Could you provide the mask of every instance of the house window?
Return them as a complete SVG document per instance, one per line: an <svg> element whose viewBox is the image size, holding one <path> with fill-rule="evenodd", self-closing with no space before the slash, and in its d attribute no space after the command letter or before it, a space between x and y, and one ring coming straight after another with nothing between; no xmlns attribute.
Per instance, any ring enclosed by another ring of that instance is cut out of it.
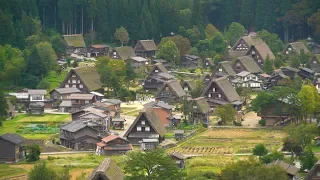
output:
<svg viewBox="0 0 320 180"><path fill-rule="evenodd" d="M113 52L113 55L116 56L116 52Z"/></svg>
<svg viewBox="0 0 320 180"><path fill-rule="evenodd" d="M314 61L313 60L313 64L316 64L318 62Z"/></svg>
<svg viewBox="0 0 320 180"><path fill-rule="evenodd" d="M217 89L213 88L213 92L217 91L215 90Z"/></svg>
<svg viewBox="0 0 320 180"><path fill-rule="evenodd" d="M78 80L78 83L80 83L80 80Z"/></svg>
<svg viewBox="0 0 320 180"><path fill-rule="evenodd" d="M319 177L320 176L320 172L317 172L317 176Z"/></svg>
<svg viewBox="0 0 320 180"><path fill-rule="evenodd" d="M76 83L78 81L76 80L72 80L72 83Z"/></svg>
<svg viewBox="0 0 320 180"><path fill-rule="evenodd" d="M42 100L43 96L41 95L32 95L31 99L32 97L32 100Z"/></svg>
<svg viewBox="0 0 320 180"><path fill-rule="evenodd" d="M76 77L73 73L72 77Z"/></svg>
<svg viewBox="0 0 320 180"><path fill-rule="evenodd" d="M258 59L258 62L261 63L261 59Z"/></svg>
<svg viewBox="0 0 320 180"><path fill-rule="evenodd" d="M83 85L81 84L80 83L79 88L83 88Z"/></svg>
<svg viewBox="0 0 320 180"><path fill-rule="evenodd" d="M289 51L292 51L292 48L288 48Z"/></svg>
<svg viewBox="0 0 320 180"><path fill-rule="evenodd" d="M155 72L158 73L159 72L156 68Z"/></svg>
<svg viewBox="0 0 320 180"><path fill-rule="evenodd" d="M168 91L169 91L169 87L165 87L165 90Z"/></svg>
<svg viewBox="0 0 320 180"><path fill-rule="evenodd" d="M69 85L67 84L65 84L65 88L69 88Z"/></svg>
<svg viewBox="0 0 320 180"><path fill-rule="evenodd" d="M147 65L148 65L148 62L144 63Z"/></svg>
<svg viewBox="0 0 320 180"><path fill-rule="evenodd" d="M236 66L239 67L242 65L239 63L237 63Z"/></svg>
<svg viewBox="0 0 320 180"><path fill-rule="evenodd" d="M91 102L89 100L85 100L85 103L89 104L87 103Z"/></svg>
<svg viewBox="0 0 320 180"><path fill-rule="evenodd" d="M254 51L253 50L251 54L254 55L257 53Z"/></svg>
<svg viewBox="0 0 320 180"><path fill-rule="evenodd" d="M222 72L222 68L221 69L220 67L219 72Z"/></svg>
<svg viewBox="0 0 320 180"><path fill-rule="evenodd" d="M69 78L68 83L71 83L71 80Z"/></svg>
<svg viewBox="0 0 320 180"><path fill-rule="evenodd" d="M141 125L145 125L145 121L141 121Z"/></svg>
<svg viewBox="0 0 320 180"><path fill-rule="evenodd" d="M211 98L211 94L208 94L208 97Z"/></svg>
<svg viewBox="0 0 320 180"><path fill-rule="evenodd" d="M208 61L207 63L206 61L206 65L209 65Z"/></svg>
<svg viewBox="0 0 320 180"><path fill-rule="evenodd" d="M289 51L286 51L286 54L289 54Z"/></svg>
<svg viewBox="0 0 320 180"><path fill-rule="evenodd" d="M193 109L196 109L197 107L198 106L193 106Z"/></svg>
<svg viewBox="0 0 320 180"><path fill-rule="evenodd" d="M188 91L188 87L184 87L184 90L187 91Z"/></svg>
<svg viewBox="0 0 320 180"><path fill-rule="evenodd" d="M221 94L218 94L218 98L221 98Z"/></svg>
<svg viewBox="0 0 320 180"><path fill-rule="evenodd" d="M77 86L76 85L72 85L72 87L76 88Z"/></svg>
<svg viewBox="0 0 320 180"><path fill-rule="evenodd" d="M141 127L137 127L137 131L140 132L141 132Z"/></svg>
<svg viewBox="0 0 320 180"><path fill-rule="evenodd" d="M149 132L150 131L150 127L145 127L145 131Z"/></svg>
<svg viewBox="0 0 320 180"><path fill-rule="evenodd" d="M79 100L77 100L74 102L79 103Z"/></svg>

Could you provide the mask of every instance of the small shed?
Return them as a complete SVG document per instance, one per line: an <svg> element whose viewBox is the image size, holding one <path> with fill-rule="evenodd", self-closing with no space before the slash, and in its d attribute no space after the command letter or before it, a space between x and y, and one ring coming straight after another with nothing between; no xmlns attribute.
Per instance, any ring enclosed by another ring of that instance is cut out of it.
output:
<svg viewBox="0 0 320 180"><path fill-rule="evenodd" d="M184 138L184 130L174 130L174 136L176 140L180 140Z"/></svg>
<svg viewBox="0 0 320 180"><path fill-rule="evenodd" d="M44 108L45 104L42 102L34 102L36 103L31 103L29 104L29 108L28 110L29 114L36 115L43 115L44 113Z"/></svg>
<svg viewBox="0 0 320 180"><path fill-rule="evenodd" d="M112 125L114 130L119 130L124 129L124 123L126 120L122 118L115 118L113 119L112 120Z"/></svg>
<svg viewBox="0 0 320 180"><path fill-rule="evenodd" d="M120 167L119 167L113 162L111 158L105 158L103 162L95 169L87 179L88 180L124 180L125 176L124 172L122 171Z"/></svg>
<svg viewBox="0 0 320 180"><path fill-rule="evenodd" d="M140 141L141 145L141 149L145 151L146 150L152 150L156 149L159 144L159 140L157 139L142 139L142 141Z"/></svg>
<svg viewBox="0 0 320 180"><path fill-rule="evenodd" d="M170 156L172 160L173 159L178 167L178 168L183 169L185 168L185 159L184 155L181 154L177 152L173 152Z"/></svg>

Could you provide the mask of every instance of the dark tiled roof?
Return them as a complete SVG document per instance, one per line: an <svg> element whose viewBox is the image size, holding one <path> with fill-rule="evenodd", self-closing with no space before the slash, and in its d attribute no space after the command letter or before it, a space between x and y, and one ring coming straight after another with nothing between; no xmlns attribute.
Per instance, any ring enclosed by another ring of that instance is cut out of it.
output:
<svg viewBox="0 0 320 180"><path fill-rule="evenodd" d="M176 95L176 96L180 98L181 97L185 96L186 94L185 92L178 81L176 80L169 80L168 82L167 80L159 90L156 96L156 97L163 91L166 86L168 86Z"/></svg>
<svg viewBox="0 0 320 180"><path fill-rule="evenodd" d="M294 176L298 173L299 169L293 165L291 165L281 160L277 160L272 162L266 165L269 166L274 165L278 165L280 166L286 170L287 174L289 174L293 176Z"/></svg>
<svg viewBox="0 0 320 180"><path fill-rule="evenodd" d="M247 70L248 71L251 73L257 73L261 72L261 69L254 60L251 56L245 56L237 58L245 67Z"/></svg>
<svg viewBox="0 0 320 180"><path fill-rule="evenodd" d="M80 93L81 91L77 88L72 88L74 87L70 88L59 88L55 89L59 94L63 94L76 93Z"/></svg>
<svg viewBox="0 0 320 180"><path fill-rule="evenodd" d="M185 159L184 155L181 154L177 152L174 152L170 155L177 158L181 160Z"/></svg>
<svg viewBox="0 0 320 180"><path fill-rule="evenodd" d="M295 42L287 44L286 48L284 49L286 49L290 46L293 48L296 53L300 54L300 51L303 50L305 54L306 53L309 53L309 50L308 49L303 42Z"/></svg>
<svg viewBox="0 0 320 180"><path fill-rule="evenodd" d="M119 167L113 162L111 158L105 158L103 162L95 169L87 179L88 180L96 180L100 179L111 180L124 180L125 176L124 172L122 171L120 167Z"/></svg>
<svg viewBox="0 0 320 180"><path fill-rule="evenodd" d="M91 91L97 90L101 88L102 88L102 84L100 80L100 76L94 67L80 67L72 70L81 78L81 79L87 88Z"/></svg>
<svg viewBox="0 0 320 180"><path fill-rule="evenodd" d="M228 75L233 76L236 74L231 65L230 61L223 61L219 63L224 69Z"/></svg>
<svg viewBox="0 0 320 180"><path fill-rule="evenodd" d="M25 140L23 137L17 134L12 134L9 133L5 134L1 136L0 135L0 139L3 139L10 142L14 144L20 144L24 142Z"/></svg>
<svg viewBox="0 0 320 180"><path fill-rule="evenodd" d="M132 47L130 46L125 46L123 47L119 47L115 48L115 50L118 54L122 60L126 60L130 58L131 57L136 57L136 55Z"/></svg>
<svg viewBox="0 0 320 180"><path fill-rule="evenodd" d="M143 105L145 108L155 107L159 107L169 110L173 109L172 108L172 106L168 104L161 101L156 101L158 102L154 101L152 101Z"/></svg>
<svg viewBox="0 0 320 180"><path fill-rule="evenodd" d="M59 106L60 107L71 107L72 105L71 101L69 100L64 100L64 102L63 100Z"/></svg>
<svg viewBox="0 0 320 180"><path fill-rule="evenodd" d="M166 79L172 79L176 78L172 75L168 73L165 73L162 72L158 73L158 76L162 77Z"/></svg>
<svg viewBox="0 0 320 180"><path fill-rule="evenodd" d="M83 121L77 120L79 121L73 121L61 127L61 130L69 131L70 132L76 132L86 127L87 125L82 122Z"/></svg>
<svg viewBox="0 0 320 180"><path fill-rule="evenodd" d="M83 37L81 34L77 34L73 35L65 35L63 36L65 40L66 41L68 46L73 47L86 47Z"/></svg>
<svg viewBox="0 0 320 180"><path fill-rule="evenodd" d="M300 69L309 73L314 73L314 71L308 68L302 68Z"/></svg>
<svg viewBox="0 0 320 180"><path fill-rule="evenodd" d="M127 142L129 141L121 137L114 135L110 135L106 137L101 140L102 141L105 143L111 142L112 141L116 139L121 139L126 141Z"/></svg>
<svg viewBox="0 0 320 180"><path fill-rule="evenodd" d="M141 117L143 115L145 116L148 121L157 133L162 137L163 137L166 132L166 130L162 124L159 118L154 111L153 108L146 108L140 112L138 116L127 131L126 132L124 136L125 137L129 136L128 135Z"/></svg>
<svg viewBox="0 0 320 180"><path fill-rule="evenodd" d="M156 51L157 49L157 47L154 41L152 40L140 40L138 43L140 42L142 44L146 51Z"/></svg>
<svg viewBox="0 0 320 180"><path fill-rule="evenodd" d="M300 70L299 69L288 66L284 67L282 67L281 70L285 69L291 71L295 72L299 72Z"/></svg>

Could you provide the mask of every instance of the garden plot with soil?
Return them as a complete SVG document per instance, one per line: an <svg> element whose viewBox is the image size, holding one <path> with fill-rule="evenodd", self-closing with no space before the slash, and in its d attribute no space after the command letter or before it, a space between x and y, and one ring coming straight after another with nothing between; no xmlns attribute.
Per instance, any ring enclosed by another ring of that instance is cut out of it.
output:
<svg viewBox="0 0 320 180"><path fill-rule="evenodd" d="M255 145L261 143L265 145L270 151L278 149L282 144L282 140L286 135L283 130L255 129L224 128L217 128L207 131L180 144L176 147L169 150L171 152L175 151L187 155L209 155L242 154L251 153Z"/></svg>

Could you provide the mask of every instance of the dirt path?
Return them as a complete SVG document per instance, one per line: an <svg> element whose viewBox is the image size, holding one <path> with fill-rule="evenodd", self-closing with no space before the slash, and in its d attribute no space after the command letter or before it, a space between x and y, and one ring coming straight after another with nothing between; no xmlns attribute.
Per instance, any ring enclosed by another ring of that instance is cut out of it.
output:
<svg viewBox="0 0 320 180"><path fill-rule="evenodd" d="M260 119L261 121L261 117L257 116L257 113L253 112L251 112L247 113L244 117L244 121L242 122L242 126L256 127L260 125L258 123L259 121Z"/></svg>

